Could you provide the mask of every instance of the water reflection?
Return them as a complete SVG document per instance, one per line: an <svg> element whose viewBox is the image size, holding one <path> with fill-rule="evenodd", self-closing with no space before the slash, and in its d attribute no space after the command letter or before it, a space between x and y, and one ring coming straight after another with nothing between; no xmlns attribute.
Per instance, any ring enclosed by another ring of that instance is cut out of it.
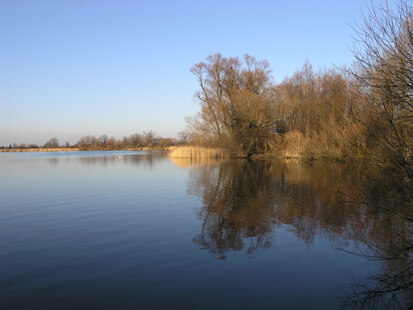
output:
<svg viewBox="0 0 413 310"><path fill-rule="evenodd" d="M88 166L104 166L115 165L121 163L125 165L138 167L139 166L151 167L160 161L166 160L165 152L161 151L154 151L150 152L106 152L110 154L105 154L105 152L78 152L80 153L84 153L89 156L79 156L57 157L53 157L47 158L47 162L55 167L59 164L65 164L70 161L77 160L83 165Z"/></svg>
<svg viewBox="0 0 413 310"><path fill-rule="evenodd" d="M278 227L284 227L291 231L301 240L311 247L317 235L329 240L339 250L347 251L381 263L381 273L374 275L367 279L359 279L348 288L349 294L339 302L344 308L359 309L383 309L412 307L413 286L412 197L411 189L395 186L394 182L384 180L366 167L348 167L333 164L323 165L302 165L297 162L275 161L226 161L226 162L204 165L196 165L189 171L188 192L202 199L202 208L197 212L202 224L200 233L193 238L194 242L220 259L226 259L230 251L244 251L248 256L259 250L273 246Z"/></svg>
<svg viewBox="0 0 413 310"><path fill-rule="evenodd" d="M176 166L182 168L187 168L203 166L216 166L224 162L229 161L229 159L225 159L209 158L208 157L204 158L191 159L185 158L180 158L170 157L170 159L174 164Z"/></svg>
<svg viewBox="0 0 413 310"><path fill-rule="evenodd" d="M358 179L354 178L354 174L345 174L342 168L329 166L319 167L305 167L295 163L263 161L259 162L234 161L223 163L212 168L208 166L201 166L191 170L189 174L188 189L189 193L202 198L203 206L199 212L199 216L203 221L202 231L194 240L212 253L217 253L222 258L226 258L226 251L237 251L246 248L248 255L260 248L265 248L271 246L273 228L285 225L307 244L311 245L317 232L332 240L339 238L344 241L348 239L352 224L363 225L363 214L355 212L357 206L344 207L345 203L337 189L344 188L348 191L358 186Z"/></svg>
<svg viewBox="0 0 413 310"><path fill-rule="evenodd" d="M218 253L221 259L225 259L225 252L229 250L242 250L247 243L247 253L251 253L262 247L269 247L271 243L271 236L273 213L273 205L277 199L271 194L271 176L264 171L266 167L262 165L248 164L241 162L232 163L228 162L220 165L215 169L197 169L192 171L189 184L194 186L190 191L203 198L203 207L198 214L203 220L202 232L193 239L212 253Z"/></svg>
<svg viewBox="0 0 413 310"><path fill-rule="evenodd" d="M413 188L409 183L391 177L385 173L380 174L372 174L359 193L357 200L362 201L367 210L370 224L369 229L359 229L351 236L366 248L352 253L370 260L378 261L381 265L381 271L366 279L358 279L351 287L347 297L341 301L343 308L360 309L413 309Z"/></svg>

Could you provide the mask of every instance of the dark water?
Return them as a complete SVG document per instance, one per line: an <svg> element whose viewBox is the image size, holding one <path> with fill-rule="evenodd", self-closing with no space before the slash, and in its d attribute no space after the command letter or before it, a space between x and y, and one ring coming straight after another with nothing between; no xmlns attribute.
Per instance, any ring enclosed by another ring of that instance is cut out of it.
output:
<svg viewBox="0 0 413 310"><path fill-rule="evenodd" d="M170 160L162 153L128 152L78 152L74 153L18 153L0 154L0 309L333 309L346 302L356 280L362 282L372 276L383 273L383 260L367 259L365 253L375 254L369 243L387 242L393 232L394 221L379 212L373 213L361 199L380 199L374 196L359 198L360 191L369 178L364 169L348 168L338 165L304 165L293 162L202 161Z"/></svg>

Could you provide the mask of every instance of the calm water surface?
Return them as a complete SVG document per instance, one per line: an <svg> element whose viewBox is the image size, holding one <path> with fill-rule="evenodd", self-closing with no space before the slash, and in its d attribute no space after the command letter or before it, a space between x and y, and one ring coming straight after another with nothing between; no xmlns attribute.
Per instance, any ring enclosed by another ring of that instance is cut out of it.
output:
<svg viewBox="0 0 413 310"><path fill-rule="evenodd" d="M367 277L380 269L379 264L348 252L363 250L365 246L355 237L368 230L372 223L363 215L362 206L346 204L338 192L355 192L363 181L362 172L333 165L307 166L292 162L203 161L171 160L161 153L131 152L65 152L59 153L0 153L0 309L334 309L354 279ZM377 238L381 238L381 232L376 232Z"/></svg>

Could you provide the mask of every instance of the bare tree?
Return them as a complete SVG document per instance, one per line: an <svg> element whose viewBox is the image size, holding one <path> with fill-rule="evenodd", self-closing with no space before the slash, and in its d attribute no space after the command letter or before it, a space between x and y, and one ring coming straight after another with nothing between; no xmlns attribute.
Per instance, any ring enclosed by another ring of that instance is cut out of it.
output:
<svg viewBox="0 0 413 310"><path fill-rule="evenodd" d="M413 118L413 13L411 2L407 0L399 0L395 9L390 7L387 1L379 7L371 7L363 18L362 24L355 27L357 41L354 50L354 54L356 58L356 66L352 72L360 84L360 93L366 100L367 104L366 109L371 118L366 122L366 132L369 138L371 148L377 148L377 160L382 163L390 162L392 166L397 167L405 176L412 177Z"/></svg>
<svg viewBox="0 0 413 310"><path fill-rule="evenodd" d="M94 136L86 135L88 136L81 137L77 144L78 144L78 148L81 150L94 150L98 149L99 144L99 140Z"/></svg>
<svg viewBox="0 0 413 310"><path fill-rule="evenodd" d="M277 115L275 89L270 75L271 71L268 61L257 61L253 56L245 55L242 61L236 57L226 58L218 53L207 57L205 62L201 62L192 67L191 71L198 79L200 90L194 95L201 107L201 111L197 118L191 119L189 125L196 135L206 137L210 141L220 146L229 147L237 153L247 155L269 151L276 132Z"/></svg>
<svg viewBox="0 0 413 310"><path fill-rule="evenodd" d="M188 131L184 130L185 131L180 131L178 134L179 139L179 143L183 144L187 144L189 140L189 135Z"/></svg>
<svg viewBox="0 0 413 310"><path fill-rule="evenodd" d="M135 148L139 147L142 142L143 139L141 134L137 133L133 133L135 134L131 134L129 138L131 146Z"/></svg>
<svg viewBox="0 0 413 310"><path fill-rule="evenodd" d="M59 147L59 143L57 138L54 137L50 139L45 143L44 147L47 148L55 148Z"/></svg>
<svg viewBox="0 0 413 310"><path fill-rule="evenodd" d="M108 139L107 135L101 135L98 140L99 146L104 149L106 148Z"/></svg>
<svg viewBox="0 0 413 310"><path fill-rule="evenodd" d="M144 131L142 135L143 136L143 140L146 146L152 146L154 144L157 137L156 133L154 131L150 130L148 131Z"/></svg>

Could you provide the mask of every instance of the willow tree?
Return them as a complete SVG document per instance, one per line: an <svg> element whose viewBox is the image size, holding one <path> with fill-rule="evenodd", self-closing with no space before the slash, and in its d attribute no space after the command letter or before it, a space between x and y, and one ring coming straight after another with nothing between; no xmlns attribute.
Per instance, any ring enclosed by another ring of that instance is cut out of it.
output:
<svg viewBox="0 0 413 310"><path fill-rule="evenodd" d="M266 60L259 61L246 54L242 60L236 57L227 58L218 53L207 57L205 61L199 63L191 68L191 72L197 77L200 89L195 95L196 101L200 104L201 110L197 117L191 121L192 134L207 143L229 148L240 155L250 155L270 151L276 134L277 124L279 119L276 101L275 88L272 82L270 65Z"/></svg>

